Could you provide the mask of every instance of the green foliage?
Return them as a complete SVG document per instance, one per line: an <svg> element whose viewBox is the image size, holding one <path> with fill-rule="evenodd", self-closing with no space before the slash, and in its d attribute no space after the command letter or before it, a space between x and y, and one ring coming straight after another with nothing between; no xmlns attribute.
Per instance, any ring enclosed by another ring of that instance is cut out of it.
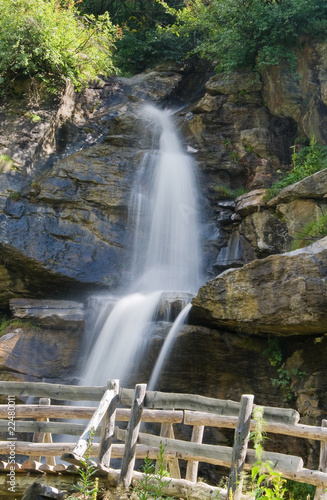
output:
<svg viewBox="0 0 327 500"><path fill-rule="evenodd" d="M28 321L25 320L15 319L10 318L5 315L1 315L3 316L0 316L0 336L4 335L7 331L8 328L13 329L21 327L27 327L32 328L36 330L39 328Z"/></svg>
<svg viewBox="0 0 327 500"><path fill-rule="evenodd" d="M14 201L18 201L20 198L20 193L15 191L11 192L9 196L11 200L12 199Z"/></svg>
<svg viewBox="0 0 327 500"><path fill-rule="evenodd" d="M276 337L268 336L268 346L263 352L267 357L271 366L277 367L277 377L270 379L273 386L281 389L283 396L283 402L290 402L294 398L294 394L292 390L292 377L302 378L306 376L306 372L297 369L293 369L289 370L283 362L283 357L281 348L278 340Z"/></svg>
<svg viewBox="0 0 327 500"><path fill-rule="evenodd" d="M154 462L147 456L144 461L143 472L143 478L139 481L139 485L134 489L137 493L139 500L161 500L164 498L167 500L174 500L174 497L163 496L163 488L171 481L166 479L169 475L167 470L164 455L164 447L161 441L159 452L157 456L157 465L155 466Z"/></svg>
<svg viewBox="0 0 327 500"><path fill-rule="evenodd" d="M265 424L263 417L264 407L254 407L252 417L256 422L255 430L250 434L250 438L254 443L255 454L257 459L257 461L251 470L251 474L252 488L255 500L283 500L285 497L286 490L285 486L286 480L283 479L280 473L273 470L272 465L269 461L263 461L263 441L266 437L264 431Z"/></svg>
<svg viewBox="0 0 327 500"><path fill-rule="evenodd" d="M232 189L225 186L214 186L213 188L218 194L221 200L222 199L227 199L225 200L235 199L242 195L246 193L246 191L244 188Z"/></svg>
<svg viewBox="0 0 327 500"><path fill-rule="evenodd" d="M251 477L254 484L254 496L255 500L281 500L285 499L286 490L285 486L286 480L282 478L281 473L274 471L270 462L259 462L254 465L251 471Z"/></svg>
<svg viewBox="0 0 327 500"><path fill-rule="evenodd" d="M107 12L96 20L94 16L78 16L72 2L68 0L62 1L61 5L55 0L1 0L0 5L0 86L4 88L10 86L15 79L37 78L38 83L42 82L50 91L56 92L64 83L69 78L78 89L90 79L94 79L100 74L106 75L114 70L111 55L117 28L112 25Z"/></svg>
<svg viewBox="0 0 327 500"><path fill-rule="evenodd" d="M316 143L314 136L310 142L309 146L304 147L297 152L295 146L293 146L292 160L293 168L289 174L279 181L273 184L273 186L267 190L264 200L267 201L277 195L280 190L309 176L323 169L327 168L327 146L321 146Z"/></svg>
<svg viewBox="0 0 327 500"><path fill-rule="evenodd" d="M176 23L170 29L182 36L190 36L196 33L194 51L212 61L218 61L217 72L229 71L242 67L263 67L277 64L285 58L295 66L295 55L292 49L300 44L301 37L308 36L320 39L326 39L327 31L327 4L318 0L284 0L278 1L256 0L209 0L205 2L198 0L191 0L184 8L174 12L166 6L165 2L161 2L169 12L176 15Z"/></svg>
<svg viewBox="0 0 327 500"><path fill-rule="evenodd" d="M15 170L14 160L10 157L6 155L2 154L0 156L0 173L9 170Z"/></svg>
<svg viewBox="0 0 327 500"><path fill-rule="evenodd" d="M268 346L263 352L268 359L271 366L276 366L281 364L282 360L282 353L281 348L279 342L277 338L270 335L268 337Z"/></svg>
<svg viewBox="0 0 327 500"><path fill-rule="evenodd" d="M132 30L127 28L123 29L123 37L116 42L117 50L114 56L116 66L125 74L133 74L141 72L148 68L154 67L160 62L170 60L170 61L181 62L185 57L191 46L187 40L180 39L176 34L168 32L159 27L151 29Z"/></svg>
<svg viewBox="0 0 327 500"><path fill-rule="evenodd" d="M290 480L286 480L287 498L290 500L307 500L314 499L316 487L312 485L305 483L301 483Z"/></svg>
<svg viewBox="0 0 327 500"><path fill-rule="evenodd" d="M89 434L88 445L84 458L80 460L82 464L79 469L79 473L80 479L74 487L74 489L82 496L78 498L80 498L83 500L96 500L98 491L98 478L93 477L96 472L96 468L93 464L90 459L90 455L92 451L92 442L96 431L92 428ZM70 499L74 499L76 497L67 497Z"/></svg>
<svg viewBox="0 0 327 500"><path fill-rule="evenodd" d="M295 235L291 248L291 250L298 249L311 244L318 239L322 238L327 236L327 212L326 212L316 220L309 223L305 226L303 230Z"/></svg>

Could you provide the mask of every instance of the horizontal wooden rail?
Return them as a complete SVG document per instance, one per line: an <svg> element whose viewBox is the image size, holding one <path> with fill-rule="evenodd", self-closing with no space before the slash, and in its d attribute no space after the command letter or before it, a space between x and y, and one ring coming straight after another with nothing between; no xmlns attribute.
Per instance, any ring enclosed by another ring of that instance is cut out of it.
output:
<svg viewBox="0 0 327 500"><path fill-rule="evenodd" d="M106 386L80 386L57 384L38 382L33 383L31 382L22 382L0 381L0 394L11 395L19 397L48 397L55 400L86 401L100 401L107 388Z"/></svg>
<svg viewBox="0 0 327 500"><path fill-rule="evenodd" d="M46 408L42 405L31 405L17 404L15 407L15 418L42 418L71 419L82 419L87 420L91 418L97 407L87 407L59 405L53 405ZM184 412L176 410L161 410L143 409L142 421L150 423L182 423L184 416ZM116 421L122 422L125 421L129 421L131 410L126 408L117 408ZM0 419L5 419L8 415L8 409L7 405L0 405Z"/></svg>
<svg viewBox="0 0 327 500"><path fill-rule="evenodd" d="M225 446L202 444L192 443L192 442L173 439L142 433L140 433L137 441L141 444L159 448L161 441L166 452L171 454L176 453L177 458L192 460L209 463L226 467L230 467L232 459L232 448ZM273 468L281 472L296 472L303 468L303 460L299 457L286 455L278 453L264 451L263 458L264 461L271 461ZM248 449L246 457L246 467L250 469L257 460L254 450ZM115 432L117 439L124 440L127 432L116 427Z"/></svg>
<svg viewBox="0 0 327 500"><path fill-rule="evenodd" d="M228 400L222 400L191 394L183 394L165 393L154 391L147 391L145 399L145 408L174 408L178 410L191 410L200 411L222 415L238 416L240 408L240 403ZM298 422L300 418L299 414L296 410L287 408L275 408L262 406L264 410L263 417L265 421L289 424L294 424ZM131 405L134 390L122 388L120 394L120 400L122 404Z"/></svg>
<svg viewBox="0 0 327 500"><path fill-rule="evenodd" d="M36 454L46 457L59 456L65 452L72 452L75 446L75 443L35 443L23 441L15 441L15 451L17 455L21 455L32 456ZM158 447L137 444L136 451L137 458L144 459L148 453L150 459L156 459L158 455L159 449ZM112 444L112 458L122 458L124 453L124 444L118 443ZM8 454L8 441L0 441L0 454ZM99 449L99 443L93 443L90 455L92 457L97 457ZM169 452L164 455L169 459L172 459L176 457L176 452L170 453Z"/></svg>
<svg viewBox="0 0 327 500"><path fill-rule="evenodd" d="M41 382L20 382L0 381L0 394L15 395L18 397L49 397L56 400L85 401L100 401L107 388L106 386L96 386L92 387L45 383ZM155 391L146 391L145 404L145 408L175 408L179 410L191 410L202 411L219 415L239 416L240 402L222 400L191 394L182 394L166 393ZM272 422L281 422L289 424L293 424L299 422L299 414L295 409L264 407L264 420ZM131 406L133 398L134 390L122 388L120 391L120 401L123 405L127 405Z"/></svg>
<svg viewBox="0 0 327 500"><path fill-rule="evenodd" d="M268 433L281 434L290 436L322 441L327 441L327 428L316 426L312 426L296 423L298 424L290 425L281 423L265 422L264 431ZM214 427L236 429L238 418L230 416L218 415L203 412L185 411L184 414L184 424L189 425L204 425ZM251 420L250 428L253 432L256 427L256 420Z"/></svg>

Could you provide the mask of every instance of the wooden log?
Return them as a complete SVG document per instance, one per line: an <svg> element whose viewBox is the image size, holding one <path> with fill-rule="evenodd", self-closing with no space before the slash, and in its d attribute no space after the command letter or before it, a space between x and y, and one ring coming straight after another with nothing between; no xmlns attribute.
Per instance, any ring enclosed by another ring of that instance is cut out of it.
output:
<svg viewBox="0 0 327 500"><path fill-rule="evenodd" d="M243 472L247 451L250 432L250 424L253 406L254 395L242 395L241 400L241 406L237 426L235 432L230 477L229 475L228 493L227 498L232 498L235 500L240 500L241 498L243 482Z"/></svg>
<svg viewBox="0 0 327 500"><path fill-rule="evenodd" d="M131 410L131 417L126 431L125 450L121 468L120 483L121 481L126 489L130 486L135 462L137 441L143 408L146 390L146 384L136 384L133 403Z"/></svg>
<svg viewBox="0 0 327 500"><path fill-rule="evenodd" d="M319 426L311 426L303 424L289 424L266 422L265 427L265 432L270 433L286 435L305 438L314 440L327 441L327 429ZM224 415L216 415L205 412L191 411L186 410L184 413L184 425L204 425L214 427L236 429L238 418L236 417ZM250 426L250 430L255 430L256 423L255 420L251 420Z"/></svg>
<svg viewBox="0 0 327 500"><path fill-rule="evenodd" d="M208 499L213 500L226 500L226 490L203 483L192 483L184 479L177 479L171 478L162 488L162 493L166 496L191 500L204 500ZM113 486L117 486L120 476L118 471L110 468L107 472L107 479L109 484ZM133 470L132 483L133 486L139 486L139 482L143 479L143 474ZM155 477L151 482L153 484L157 484ZM248 496L246 500L250 500Z"/></svg>
<svg viewBox="0 0 327 500"><path fill-rule="evenodd" d="M43 464L40 462L35 460L31 457L32 458L22 463L22 467L21 465L22 470L29 471L40 471L40 466Z"/></svg>
<svg viewBox="0 0 327 500"><path fill-rule="evenodd" d="M183 394L165 393L154 391L147 391L145 401L145 408L174 408L178 409L202 411L219 415L223 415L238 416L240 408L240 403L228 400L223 400L190 394ZM289 424L294 424L298 422L300 417L298 411L287 408L274 408L265 406L263 417L265 421ZM124 388L120 390L120 400L122 404L130 405L132 398L132 390Z"/></svg>
<svg viewBox="0 0 327 500"><path fill-rule="evenodd" d="M21 433L32 433L30 432L41 434L59 434L75 436L80 436L83 432L85 428L84 424L69 423L63 422L49 422L29 421L25 421L15 420L15 431ZM0 421L0 432L4 432L8 427L8 421ZM100 436L100 429L94 434Z"/></svg>
<svg viewBox="0 0 327 500"><path fill-rule="evenodd" d="M42 443L40 444L27 442L17 441L15 450L17 455L19 454L23 455L32 456L37 452L41 454L41 456L62 456L64 452L72 453L74 447L74 443L60 443L46 444ZM156 459L159 451L159 447L151 447L138 444L136 448L136 458L144 459L149 453L149 458ZM122 458L124 454L124 444L113 444L112 449L112 458ZM91 457L97 457L99 452L99 443L94 443L92 447ZM8 449L8 441L0 442L0 453L5 453ZM176 457L176 453L169 454L166 454L168 459L172 459ZM1 462L3 466L8 465L7 462Z"/></svg>
<svg viewBox="0 0 327 500"><path fill-rule="evenodd" d="M111 389L107 389L104 394L97 408L85 429L74 449L73 454L82 458L90 444L90 438L92 435L93 431L96 431L111 402L116 396L115 390Z"/></svg>
<svg viewBox="0 0 327 500"><path fill-rule="evenodd" d="M113 391L115 395L111 401L109 405L108 409L103 420L100 441L99 449L98 462L105 467L109 467L113 441L116 414L116 410L117 404L119 400L119 380L109 380L107 386L108 389Z"/></svg>
<svg viewBox="0 0 327 500"><path fill-rule="evenodd" d="M69 419L90 419L97 407L84 407L64 405L51 405L49 409L39 405L15 405L15 415L16 419L25 418L36 418L41 417ZM142 422L167 423L182 423L184 415L184 411L168 410L154 410L144 408L142 415ZM116 421L118 422L129 421L131 412L131 410L127 408L118 408L116 412ZM0 419L6 419L8 415L8 409L7 405L0 405ZM7 420L0 423L1 426L6 422L7 424L6 431L8 426ZM2 427L1 427L0 432L2 432Z"/></svg>
<svg viewBox="0 0 327 500"><path fill-rule="evenodd" d="M165 495L173 496L189 500L226 500L226 491L216 487L213 487L203 483L194 484L184 480L171 479L170 483L164 486L163 491ZM5 474L0 474L0 498L5 498L9 500L13 500L22 496L28 487L35 482L37 477L33 474L21 476L19 481L17 481L15 494L8 492L7 478ZM61 475L47 474L42 477L42 483L66 491L71 492L76 479L75 475L65 474ZM117 487L120 474L119 470L110 469L105 477L99 476L99 488L105 490L110 487ZM133 471L132 485L136 486L143 476L141 472Z"/></svg>
<svg viewBox="0 0 327 500"><path fill-rule="evenodd" d="M85 401L100 401L107 387L99 386L80 386L57 384L38 382L22 382L0 381L0 394L8 394L15 395L19 397L28 397L32 396L37 397L49 397L56 400Z"/></svg>
<svg viewBox="0 0 327 500"><path fill-rule="evenodd" d="M161 441L166 453L175 453L178 458L189 460L194 460L209 463L226 467L230 467L232 459L232 448L224 446L192 443L187 441L176 440L140 433L139 434L138 442L147 446L160 446ZM268 461L272 462L272 467L276 470L282 473L287 472L296 472L303 468L303 460L299 457L272 452L263 452L263 461ZM247 449L245 468L250 469L257 460L255 454L255 450ZM115 433L116 437L123 441L127 431L115 428Z"/></svg>
<svg viewBox="0 0 327 500"><path fill-rule="evenodd" d="M322 487L327 490L327 474L323 472L303 468L296 472L288 472L284 471L282 474L282 477L295 481L303 483L307 483L318 487Z"/></svg>
<svg viewBox="0 0 327 500"><path fill-rule="evenodd" d="M168 464L171 477L174 478L180 479L181 477L180 469L178 460L176 457L171 460L168 460ZM175 438L172 424L166 424L166 423L161 425L160 436L163 437L167 437L173 439Z"/></svg>
<svg viewBox="0 0 327 500"><path fill-rule="evenodd" d="M321 442L320 452L319 467L319 471L326 473L327 471L327 443L325 442ZM315 493L314 500L327 500L327 497L326 486L324 487L318 486ZM325 428L327 427L327 420L323 419L322 422L322 427Z"/></svg>
<svg viewBox="0 0 327 500"><path fill-rule="evenodd" d="M54 466L46 464L41 464L39 468L40 471L48 474L51 473L57 473L54 470Z"/></svg>
<svg viewBox="0 0 327 500"><path fill-rule="evenodd" d="M198 461L191 461L191 460L187 462L186 475L186 479L192 482L197 482L198 469L199 463ZM201 444L203 439L204 429L204 425L200 425L202 426L194 426L192 432L191 442Z"/></svg>

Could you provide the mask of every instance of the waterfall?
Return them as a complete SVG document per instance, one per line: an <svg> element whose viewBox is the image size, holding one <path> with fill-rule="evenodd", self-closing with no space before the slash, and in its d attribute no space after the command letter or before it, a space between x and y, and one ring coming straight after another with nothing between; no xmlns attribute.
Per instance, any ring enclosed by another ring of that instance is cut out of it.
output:
<svg viewBox="0 0 327 500"><path fill-rule="evenodd" d="M151 377L148 383L148 390L154 390L160 374L165 363L172 349L175 340L181 328L184 324L191 308L191 304L186 305L177 317L167 337L161 350L152 372Z"/></svg>
<svg viewBox="0 0 327 500"><path fill-rule="evenodd" d="M137 358L142 357L142 347L151 330L151 326L163 292L171 291L196 293L201 283L200 266L201 260L200 253L198 215L199 214L194 165L189 156L184 153L171 117L169 112L148 105L142 108L142 115L147 128L151 130L153 147L146 153L137 173L131 195L129 216L134 232L134 243L132 265L133 281L125 296L118 300L110 312L94 345L88 358L83 376L83 383L90 385L104 384L110 377L124 380L130 364L137 365ZM177 325L174 330L171 338L175 337Z"/></svg>

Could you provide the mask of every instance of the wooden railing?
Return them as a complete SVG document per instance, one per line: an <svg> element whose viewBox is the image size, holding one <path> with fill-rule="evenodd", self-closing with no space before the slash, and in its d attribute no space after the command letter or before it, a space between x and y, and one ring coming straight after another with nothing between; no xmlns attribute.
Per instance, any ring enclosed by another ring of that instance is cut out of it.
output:
<svg viewBox="0 0 327 500"><path fill-rule="evenodd" d="M95 457L99 473L105 473L113 484L122 483L127 486L141 475L134 469L135 459L147 456L155 460L162 442L172 478L166 489L168 494L181 498L226 498L227 491L197 482L198 464L202 462L231 468L228 490L233 492L234 498L241 498L241 469L250 469L256 460L254 450L248 448L249 431L255 429L257 423L250 418L253 406L253 396L242 396L241 402L228 401L187 394L175 394L147 391L145 384L139 384L133 389L119 388L116 379L108 382L107 387L85 387L40 383L0 382L0 394L6 394L21 400L25 397L51 398L53 404L48 400L41 399L39 404L15 404L14 417L14 433L34 433L33 442L15 440L15 455L26 455L38 460L42 457L46 457L48 471L56 471L54 457L60 457L66 462L79 465L93 433L100 438L98 443L93 443L91 456ZM317 486L316 500L320 498L327 487L326 458L327 426L324 420L321 426L300 425L298 412L292 409L263 407L263 417L267 433L299 437L322 442L319 470L304 469L302 458L286 454L265 452L262 460L271 462L273 468L281 473L283 477ZM202 443L204 427L235 429L234 447L206 444ZM174 438L174 424L182 424L193 427L191 442ZM8 404L0 405L0 433L8 432ZM160 436L143 432L141 422L161 423ZM51 438L53 434L79 436L77 443L61 442L53 443ZM110 468L110 461L114 458L122 458L120 471ZM181 479L179 459L187 460L185 479ZM8 453L8 439L0 442L0 454ZM77 419L89 420L88 424L64 421L51 421L50 419L62 420ZM98 406L81 406L83 401L99 402ZM79 401L78 406L64 405L63 401ZM119 422L128 422L127 430L119 427ZM0 470L6 470L6 465L1 465ZM118 403L129 408L117 407ZM32 418L37 420L24 420Z"/></svg>

